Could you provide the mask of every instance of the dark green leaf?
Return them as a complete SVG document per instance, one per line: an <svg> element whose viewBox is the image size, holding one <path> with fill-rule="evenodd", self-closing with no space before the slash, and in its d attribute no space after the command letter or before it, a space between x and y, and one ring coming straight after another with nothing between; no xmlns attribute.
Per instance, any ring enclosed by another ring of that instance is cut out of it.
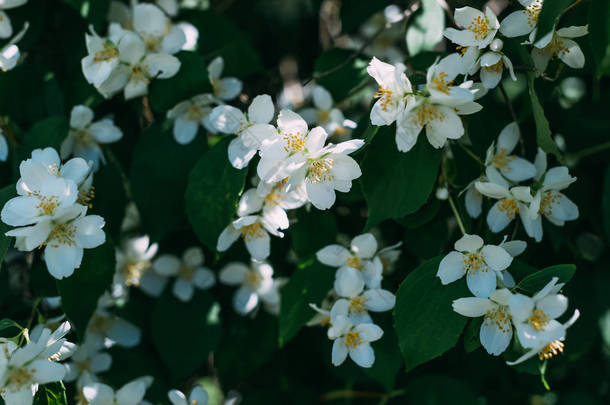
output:
<svg viewBox="0 0 610 405"><path fill-rule="evenodd" d="M423 0L421 3L421 11L418 10L418 14L412 18L410 23L406 31L406 40L407 46L410 56L414 56L423 51L432 51L437 44L443 39L443 31L445 27L445 21L444 12L439 2L435 0Z"/></svg>
<svg viewBox="0 0 610 405"><path fill-rule="evenodd" d="M60 381L39 386L38 390L34 399L34 405L67 405L67 400L65 388L62 382Z"/></svg>
<svg viewBox="0 0 610 405"><path fill-rule="evenodd" d="M153 341L163 361L169 368L174 382L180 381L188 377L206 362L210 352L214 350L220 341L221 329L219 315L220 307L213 300L209 293L196 293L191 301L186 303L178 300L168 289L164 295L158 299L152 311L151 327Z"/></svg>
<svg viewBox="0 0 610 405"><path fill-rule="evenodd" d="M536 293L549 283L553 277L558 277L560 283L567 283L573 276L576 270L576 266L572 264L562 264L548 267L526 277L516 286L520 289L531 294Z"/></svg>
<svg viewBox="0 0 610 405"><path fill-rule="evenodd" d="M150 103L153 110L163 115L170 109L180 102L199 94L212 92L212 88L208 77L206 61L202 56L192 52L180 52L177 56L181 63L180 71L172 78L161 80L155 80L151 83L150 90Z"/></svg>
<svg viewBox="0 0 610 405"><path fill-rule="evenodd" d="M394 126L381 128L371 144L361 164L362 174L361 180L363 191L369 210L369 216L367 224L368 229L386 219L391 218L397 219L417 211L427 200L435 185L442 152L433 149L423 135L412 150L406 153L398 151L395 143L394 134Z"/></svg>
<svg viewBox="0 0 610 405"><path fill-rule="evenodd" d="M376 13L392 3L390 0L363 1L361 0L342 0L340 9L341 27L343 32L349 33L355 30L369 19Z"/></svg>
<svg viewBox="0 0 610 405"><path fill-rule="evenodd" d="M247 170L237 170L230 164L227 154L227 147L230 139L226 138L217 144L200 158L188 177L188 185L186 191L186 209L189 220L202 243L212 250L215 250L218 236L231 221L235 215L237 202L244 187Z"/></svg>
<svg viewBox="0 0 610 405"><path fill-rule="evenodd" d="M110 4L110 0L97 0L93 1L85 0L63 0L80 13L80 15L90 23L94 25L95 29L99 31L103 29L103 26L106 21Z"/></svg>
<svg viewBox="0 0 610 405"><path fill-rule="evenodd" d="M142 133L134 151L130 177L131 191L141 216L143 228L150 236L153 241L159 240L169 231L174 229L183 222L185 209L184 194L187 184L187 175L207 148L207 140L205 136L200 136L188 145L180 145L174 139L170 129L164 130L160 124L154 124Z"/></svg>
<svg viewBox="0 0 610 405"><path fill-rule="evenodd" d="M335 216L329 211L312 210L308 213L306 209L297 210L297 222L291 226L291 230L290 234L293 248L295 252L301 261L312 255L324 246L334 243L337 232L337 228ZM316 238L311 236L316 234Z"/></svg>
<svg viewBox="0 0 610 405"><path fill-rule="evenodd" d="M532 110L536 127L536 138L538 146L543 149L546 153L551 153L560 159L560 151L556 144L551 137L552 133L547 118L545 117L544 110L540 102L536 93L534 81L535 81L535 73L531 72L527 72L528 82L528 90L532 106Z"/></svg>
<svg viewBox="0 0 610 405"><path fill-rule="evenodd" d="M566 8L572 3L577 0L554 0L552 1L547 1L543 3L542 8L538 17L537 29L535 41L537 41L545 35L553 30L556 24Z"/></svg>
<svg viewBox="0 0 610 405"><path fill-rule="evenodd" d="M320 305L322 301L332 287L334 276L334 269L325 266L316 261L310 266L300 269L295 270L289 281L281 290L282 303L279 318L279 346L283 346L296 335L303 325L317 313L309 307L309 303Z"/></svg>
<svg viewBox="0 0 610 405"><path fill-rule="evenodd" d="M512 261L510 266L507 270L513 277L517 283L527 277L537 272L538 270L537 268L527 264L517 259Z"/></svg>
<svg viewBox="0 0 610 405"><path fill-rule="evenodd" d="M375 362L371 368L364 368L363 372L367 375L380 383L388 392L392 391L395 385L396 376L402 364L402 360L395 332L390 328L384 328L384 335L380 340L372 344L375 351Z"/></svg>
<svg viewBox="0 0 610 405"><path fill-rule="evenodd" d="M610 26L608 23L610 20L610 3L606 0L591 0L589 3L589 13L588 17L589 33L588 37L591 44L591 49L595 60L597 77L601 77L603 73L608 73L608 68L610 68L610 37Z"/></svg>
<svg viewBox="0 0 610 405"><path fill-rule="evenodd" d="M124 176L122 169L114 159L109 159L106 165L102 166L100 170L94 175L94 184L95 196L91 202L92 208L88 213L100 215L105 219L105 230L112 238L118 238L125 211L127 200L124 184L127 180Z"/></svg>
<svg viewBox="0 0 610 405"><path fill-rule="evenodd" d="M482 316L481 318L474 318L470 320L464 332L464 338L463 336L464 344L464 348L467 353L469 353L481 347L480 336L480 330L483 320Z"/></svg>
<svg viewBox="0 0 610 405"><path fill-rule="evenodd" d="M16 328L20 330L23 329L18 323L10 319L6 318L2 318L1 320L0 318L0 331L3 331L10 328Z"/></svg>
<svg viewBox="0 0 610 405"><path fill-rule="evenodd" d="M11 242L12 238L5 235L6 232L9 231L10 227L0 221L0 264L1 264ZM14 185L8 185L0 190L0 210L2 209L8 200L16 196L16 190Z"/></svg>
<svg viewBox="0 0 610 405"><path fill-rule="evenodd" d="M32 126L28 132L24 134L24 138L21 146L20 147L19 161L29 158L32 150L40 148L52 147L59 151L60 145L67 135L69 130L69 125L66 118L62 117L53 116L38 122Z"/></svg>
<svg viewBox="0 0 610 405"><path fill-rule="evenodd" d="M314 67L314 76L319 84L325 87L332 95L335 102L342 100L348 96L355 89L356 89L369 79L366 69L368 61L361 57L353 57L354 51L345 49L334 48L324 52L316 59Z"/></svg>
<svg viewBox="0 0 610 405"><path fill-rule="evenodd" d="M438 257L424 263L409 274L401 284L396 295L396 305L394 310L395 328L400 348L405 361L406 371L435 358L455 346L465 326L468 319L454 312L452 308L452 302L458 298L470 296L463 279L447 285L442 285L436 274L442 257Z"/></svg>
<svg viewBox="0 0 610 405"><path fill-rule="evenodd" d="M607 240L610 245L610 164L606 170L603 186L602 199L601 207L602 211L602 221Z"/></svg>
<svg viewBox="0 0 610 405"><path fill-rule="evenodd" d="M429 374L411 381L407 384L406 391L409 396L410 403L421 405L461 404L479 404L480 400L467 382L469 380L461 378L460 380L443 375L433 375Z"/></svg>
<svg viewBox="0 0 610 405"><path fill-rule="evenodd" d="M85 249L81 266L69 277L57 281L57 288L60 295L62 308L71 322L75 325L77 334L82 342L88 323L97 306L99 297L110 287L115 269L115 253L112 241L108 240L102 245L93 249Z"/></svg>

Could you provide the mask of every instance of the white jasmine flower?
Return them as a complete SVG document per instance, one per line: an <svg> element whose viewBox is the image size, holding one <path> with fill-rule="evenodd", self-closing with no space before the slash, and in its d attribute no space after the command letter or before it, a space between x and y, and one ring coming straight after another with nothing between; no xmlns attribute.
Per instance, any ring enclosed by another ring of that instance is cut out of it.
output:
<svg viewBox="0 0 610 405"><path fill-rule="evenodd" d="M227 285L231 285L240 286L233 296L233 306L235 311L239 314L244 316L253 312L262 302L267 310L272 309L271 312L276 314L279 309L280 297L279 289L280 285L277 279L273 279L273 268L267 263L253 260L249 266L242 263L234 262L227 264L221 271L219 275L220 282Z"/></svg>
<svg viewBox="0 0 610 405"><path fill-rule="evenodd" d="M235 220L222 231L218 238L216 249L220 252L227 251L238 238L242 238L250 255L257 260L264 260L269 256L270 250L270 241L269 232L275 236L283 237L283 233L278 231L276 227L265 218L258 215L247 215L239 218Z"/></svg>
<svg viewBox="0 0 610 405"><path fill-rule="evenodd" d="M261 147L264 140L271 138L278 133L274 126L269 124L274 115L274 106L271 97L265 94L254 97L250 105L246 114L234 107L226 105L219 106L213 109L209 119L213 127L219 132L227 134L235 134L236 136L230 143L228 147L228 156L231 163L236 169L241 169L247 166L250 161Z"/></svg>
<svg viewBox="0 0 610 405"><path fill-rule="evenodd" d="M214 96L206 93L195 96L188 100L183 101L179 103L167 112L167 118L174 120L173 129L174 138L179 144L184 145L189 144L196 136L199 126L202 125L207 131L215 133L216 131L210 120L210 115L214 106L217 102Z"/></svg>
<svg viewBox="0 0 610 405"><path fill-rule="evenodd" d="M374 57L367 68L368 74L375 79L379 86L379 89L375 96L378 100L373 107L370 114L371 123L374 125L389 125L397 120L400 113L408 106L413 103L412 90L411 84L404 72L405 68L403 64L392 65L382 62Z"/></svg>
<svg viewBox="0 0 610 405"><path fill-rule="evenodd" d="M389 274L393 272L395 263L397 262L401 254L401 250L402 242L395 243L396 244L380 249L376 256L380 260L383 267L382 272L384 274Z"/></svg>
<svg viewBox="0 0 610 405"><path fill-rule="evenodd" d="M178 390L174 389L168 392L168 397L172 405L207 405L208 401L208 395L205 389L201 385L197 385L193 387L188 397L182 392Z"/></svg>
<svg viewBox="0 0 610 405"><path fill-rule="evenodd" d="M225 101L229 101L237 97L241 93L242 87L242 83L239 79L232 77L220 78L224 69L224 59L219 56L212 60L212 61L208 66L208 76L213 88L214 95L221 100Z"/></svg>
<svg viewBox="0 0 610 405"><path fill-rule="evenodd" d="M70 356L71 352L61 351L67 342L64 337L70 330L69 322L66 322L53 332L48 329L42 329L40 335L31 339L25 346L19 347L10 339L0 338L0 384L2 388L1 395L6 404L16 404L31 405L40 384L61 381L65 374L65 366L56 362Z"/></svg>
<svg viewBox="0 0 610 405"><path fill-rule="evenodd" d="M533 218L529 211L528 204L534 200L531 194L530 187L518 186L510 188L508 182L502 178L496 170L492 167L488 167L486 171L487 177L489 181L485 182L479 181L475 182L475 187L481 194L498 200L492 207L488 213L487 218L487 222L492 232L497 233L505 229L515 218L518 213L525 227L527 230Z"/></svg>
<svg viewBox="0 0 610 405"><path fill-rule="evenodd" d="M154 53L175 54L181 50L186 41L183 31L178 27L173 25L170 20L160 8L152 4L142 3L133 6L133 28L140 36L145 44L147 52Z"/></svg>
<svg viewBox="0 0 610 405"><path fill-rule="evenodd" d="M95 312L91 318L88 325L86 334L87 338L93 346L110 348L115 345L128 348L137 346L141 340L141 332L135 325L117 316L108 313L101 305ZM102 296L99 302L103 301L104 296Z"/></svg>
<svg viewBox="0 0 610 405"><path fill-rule="evenodd" d="M166 277L175 276L176 278L173 287L173 292L176 297L184 302L190 301L194 293L195 287L203 290L211 288L215 283L214 273L206 267L202 266L204 262L204 255L202 249L198 247L190 247L184 251L181 259L175 256L168 254L164 254L157 257L152 264L153 269L159 274Z"/></svg>
<svg viewBox="0 0 610 405"><path fill-rule="evenodd" d="M368 368L372 366L375 360L375 355L370 343L379 340L383 335L383 330L377 325L370 323L364 323L354 326L347 317L339 315L331 319L331 326L328 331L328 335L329 339L334 340L332 350L332 365L339 366L344 362L348 355L357 364L361 367Z"/></svg>
<svg viewBox="0 0 610 405"><path fill-rule="evenodd" d="M330 136L339 135L345 135L349 132L346 120L342 111L337 108L333 108L334 101L329 91L321 86L317 85L312 88L312 94L313 108L306 108L299 111L299 113L306 121L308 125L312 125L316 124L322 126Z"/></svg>
<svg viewBox="0 0 610 405"><path fill-rule="evenodd" d="M377 249L377 242L372 234L366 233L353 238L350 245L350 250L340 245L333 244L319 250L316 254L317 260L326 265L339 268L336 274L335 289L340 296L349 297L358 295L365 285L371 289L376 289L380 288L382 277L383 264L379 258L374 256Z"/></svg>
<svg viewBox="0 0 610 405"><path fill-rule="evenodd" d="M105 164L105 159L100 144L105 144L115 142L122 138L123 134L120 128L117 127L112 120L107 118L92 123L94 116L93 110L83 105L78 105L72 109L70 121L70 130L66 139L63 141L60 150L61 156L64 160L70 156L76 156L92 162L94 171L98 171L100 161Z"/></svg>
<svg viewBox="0 0 610 405"><path fill-rule="evenodd" d="M461 315L469 317L478 317L485 316L480 329L480 340L482 345L489 354L497 356L504 352L510 343L513 335L512 318L508 305L510 299L512 295L508 289L501 289L490 292L489 298L470 297L457 299L453 301L453 310Z"/></svg>
<svg viewBox="0 0 610 405"><path fill-rule="evenodd" d="M20 32L16 34L13 38L0 49L0 70L5 71L12 70L17 64L21 56L20 50L16 44L18 42L22 39L29 27L29 23L25 22L23 27Z"/></svg>
<svg viewBox="0 0 610 405"><path fill-rule="evenodd" d="M18 7L27 3L27 0L4 0L0 2L0 38L10 38L13 34L13 30L11 22L9 16L2 10Z"/></svg>
<svg viewBox="0 0 610 405"><path fill-rule="evenodd" d="M519 2L525 9L512 12L506 17L502 21L499 29L500 33L507 37L515 37L529 34L531 32L536 28L538 20L539 14L542 8L543 0L519 0Z"/></svg>
<svg viewBox="0 0 610 405"><path fill-rule="evenodd" d="M494 39L490 45L490 51L484 53L479 60L480 68L480 78L483 85L488 89L492 89L496 87L502 78L504 67L508 69L510 76L513 81L516 81L517 79L514 73L513 65L509 58L502 52L503 42L499 39Z"/></svg>
<svg viewBox="0 0 610 405"><path fill-rule="evenodd" d="M142 404L146 391L152 384L153 378L149 376L145 376L136 379L126 384L115 392L112 387L101 383L93 383L84 386L82 390L83 395L89 405L138 405Z"/></svg>
<svg viewBox="0 0 610 405"><path fill-rule="evenodd" d="M464 7L455 9L454 16L456 22L466 29L462 30L457 30L453 28L446 28L443 35L453 42L464 47L476 46L480 49L486 48L494 39L500 26L500 24L496 16L490 8L486 7L485 13L471 7Z"/></svg>
<svg viewBox="0 0 610 405"><path fill-rule="evenodd" d="M161 294L167 282L167 277L159 274L151 269L152 259L158 251L158 244L151 244L148 236L137 237L126 239L116 251L116 270L113 282L113 297L117 298L126 296L128 287L134 286L138 287L146 293L152 296L157 297Z"/></svg>
<svg viewBox="0 0 610 405"><path fill-rule="evenodd" d="M533 178L536 174L536 170L535 165L524 159L511 154L518 143L520 138L520 131L517 123L511 122L503 128L499 136L496 145L495 141L488 149L485 164L487 166L491 166L500 171L502 175L512 182L519 182Z"/></svg>
<svg viewBox="0 0 610 405"><path fill-rule="evenodd" d="M531 54L536 69L541 72L545 71L551 59L558 58L568 66L574 69L578 69L583 67L585 63L585 56L578 44L571 39L584 36L588 34L588 26L569 26L571 27L562 28L555 31L550 38L550 42L541 40L542 44L539 42L535 43L532 49Z"/></svg>
<svg viewBox="0 0 610 405"><path fill-rule="evenodd" d="M577 319L580 311L576 310L570 320L563 325L555 319L563 315L567 309L568 303L567 297L556 293L563 287L563 283L557 284L558 278L554 277L544 288L531 298L521 294L516 294L510 297L508 303L519 341L523 347L530 350L514 362L506 362L510 365L518 364L538 354L541 360L551 358L559 352L563 352L566 329L570 327Z"/></svg>
<svg viewBox="0 0 610 405"><path fill-rule="evenodd" d="M330 326L330 310L332 306L330 301L327 297L322 303L321 307L319 307L313 303L309 303L309 307L317 313L306 323L306 326L321 326L325 327Z"/></svg>
<svg viewBox="0 0 610 405"><path fill-rule="evenodd" d="M71 362L65 364L66 370L64 381L69 382L76 381L77 387L82 387L88 383L97 380L96 374L108 371L112 363L112 357L107 353L99 351L101 348L92 344L86 340L83 344L78 347L71 358Z"/></svg>
<svg viewBox="0 0 610 405"><path fill-rule="evenodd" d="M338 299L333 305L330 311L331 320L339 316L343 316L348 318L352 324L357 325L363 323L373 323L368 311L377 312L383 312L391 310L395 304L395 295L388 291L381 289L371 289L361 290L354 295Z"/></svg>
<svg viewBox="0 0 610 405"><path fill-rule="evenodd" d="M490 293L496 289L497 283L497 278L503 279L502 271L509 267L513 259L508 252L501 247L493 245L484 245L483 239L476 235L470 235L466 234L456 242L454 246L455 250L444 257L440 263L437 274L443 285L456 281L466 275L468 288L476 297L485 298L489 297Z"/></svg>

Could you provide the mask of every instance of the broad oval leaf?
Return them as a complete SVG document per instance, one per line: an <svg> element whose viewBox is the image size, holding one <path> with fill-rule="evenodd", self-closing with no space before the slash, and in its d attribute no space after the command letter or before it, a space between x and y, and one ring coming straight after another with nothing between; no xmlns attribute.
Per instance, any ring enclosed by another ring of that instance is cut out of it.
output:
<svg viewBox="0 0 610 405"><path fill-rule="evenodd" d="M576 270L576 266L572 264L561 264L548 267L525 277L517 286L521 290L529 293L534 294L543 288L554 277L558 277L560 283L567 283L573 276Z"/></svg>
<svg viewBox="0 0 610 405"><path fill-rule="evenodd" d="M423 0L421 9L416 16L413 17L406 31L406 38L407 48L411 57L416 55L423 51L432 51L437 44L443 39L443 31L445 27L445 20L443 8L437 0Z"/></svg>
<svg viewBox="0 0 610 405"><path fill-rule="evenodd" d="M553 30L560 17L568 6L575 2L579 1L581 0L552 0L543 2L542 7L538 16L536 36L535 41L537 41L545 35Z"/></svg>
<svg viewBox="0 0 610 405"><path fill-rule="evenodd" d="M215 250L218 236L234 217L239 196L243 190L247 173L247 170L237 170L230 164L227 154L227 149L230 139L226 138L217 144L200 158L188 177L188 185L186 191L186 209L189 220L202 243L212 250Z"/></svg>
<svg viewBox="0 0 610 405"><path fill-rule="evenodd" d="M440 279L435 276L442 258L439 256L424 263L409 274L401 284L396 295L396 305L394 311L395 330L398 337L398 343L405 361L406 371L435 358L455 346L466 324L469 319L454 312L452 308L452 302L458 298L470 296L465 284L465 280L460 280L447 285L442 285Z"/></svg>
<svg viewBox="0 0 610 405"><path fill-rule="evenodd" d="M536 129L536 138L538 146L547 153L551 153L560 158L561 154L557 145L552 138L552 134L549 123L546 117L542 106L536 93L534 81L535 81L535 75L532 71L527 73L528 81L528 88Z"/></svg>
<svg viewBox="0 0 610 405"><path fill-rule="evenodd" d="M10 230L9 226L5 224L0 220L0 266L3 262L4 257L10 245L13 238L5 235L6 232ZM9 200L17 195L15 187L16 186L12 184L0 189L0 210L2 209L8 200Z"/></svg>
<svg viewBox="0 0 610 405"><path fill-rule="evenodd" d="M316 59L314 67L314 76L319 84L323 86L332 94L335 104L345 98L364 83L369 77L366 69L368 61L361 57L353 57L354 51L345 49L334 48L328 50L323 53Z"/></svg>

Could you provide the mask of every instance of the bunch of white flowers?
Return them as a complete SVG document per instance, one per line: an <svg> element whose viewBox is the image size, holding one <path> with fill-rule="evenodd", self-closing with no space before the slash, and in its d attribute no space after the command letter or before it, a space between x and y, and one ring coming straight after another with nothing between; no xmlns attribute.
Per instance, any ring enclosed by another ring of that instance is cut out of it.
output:
<svg viewBox="0 0 610 405"><path fill-rule="evenodd" d="M109 24L107 37L101 37L91 28L91 34L86 34L86 43L89 54L81 60L83 74L88 82L94 85L103 96L108 98L122 90L126 100L148 94L148 85L154 79L165 79L174 76L180 68L180 62L174 55L182 49L186 41L183 31L173 24L163 10L154 4L144 3L134 3L131 12L132 18L123 26L115 22Z"/></svg>
<svg viewBox="0 0 610 405"><path fill-rule="evenodd" d="M62 165L57 150L50 148L32 150L31 158L21 162L19 169L21 176L16 186L18 196L9 200L4 206L1 213L1 220L8 225L18 227L7 232L6 235L16 237L15 247L22 251L30 251L44 246L44 260L51 275L58 279L70 276L80 266L83 255L83 250L97 247L105 242L104 219L97 215L87 215L91 197L92 169L82 158L74 158Z"/></svg>
<svg viewBox="0 0 610 405"><path fill-rule="evenodd" d="M316 317L319 324L329 325L328 336L333 341L332 356L332 364L339 367L348 356L361 367L370 368L376 359L370 343L381 338L384 331L374 323L368 312L381 312L391 310L395 304L395 295L381 288L384 264L380 253L385 253L384 257L396 261L399 255L381 251L377 252L377 242L373 234L367 233L352 238L349 250L341 245L330 245L318 251L315 256L322 264L338 268L335 274L334 290L332 295L338 297L331 306L329 301L322 307L330 307L330 311L310 304L323 317ZM391 251L396 252L397 245Z"/></svg>
<svg viewBox="0 0 610 405"><path fill-rule="evenodd" d="M502 231L519 215L527 235L539 242L543 237L542 216L546 217L550 222L558 226L563 226L565 222L577 219L579 215L578 207L561 192L577 179L569 175L568 168L564 166L556 167L547 170L547 158L545 153L539 148L534 164L512 153L520 138L519 128L515 122L506 126L499 135L497 144L493 143L487 151L485 177L474 181L474 190L471 186L466 194L466 207L470 215L476 218L481 214L482 196L486 196L497 200L489 211L487 217L487 223L491 231L497 233ZM533 180L529 186L522 186L518 184L526 180Z"/></svg>

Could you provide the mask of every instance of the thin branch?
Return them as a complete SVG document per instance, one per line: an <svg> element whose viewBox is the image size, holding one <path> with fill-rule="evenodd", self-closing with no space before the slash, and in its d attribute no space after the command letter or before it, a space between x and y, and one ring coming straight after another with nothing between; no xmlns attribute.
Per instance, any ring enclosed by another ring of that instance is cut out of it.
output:
<svg viewBox="0 0 610 405"><path fill-rule="evenodd" d="M569 155L567 158L572 160L576 162L583 158L593 154L598 153L610 149L610 141L583 149L579 151Z"/></svg>
<svg viewBox="0 0 610 405"><path fill-rule="evenodd" d="M466 231L457 207L454 202L450 192L448 194L448 201L455 217L457 221L459 227L463 235L465 235Z"/></svg>
<svg viewBox="0 0 610 405"><path fill-rule="evenodd" d="M154 120L154 115L150 106L148 96L144 96L142 99L143 113L143 117L146 123L147 127L151 125Z"/></svg>
<svg viewBox="0 0 610 405"><path fill-rule="evenodd" d="M457 142L458 145L471 157L479 164L482 166L486 166L485 165L482 159L478 156L471 150L460 142Z"/></svg>

